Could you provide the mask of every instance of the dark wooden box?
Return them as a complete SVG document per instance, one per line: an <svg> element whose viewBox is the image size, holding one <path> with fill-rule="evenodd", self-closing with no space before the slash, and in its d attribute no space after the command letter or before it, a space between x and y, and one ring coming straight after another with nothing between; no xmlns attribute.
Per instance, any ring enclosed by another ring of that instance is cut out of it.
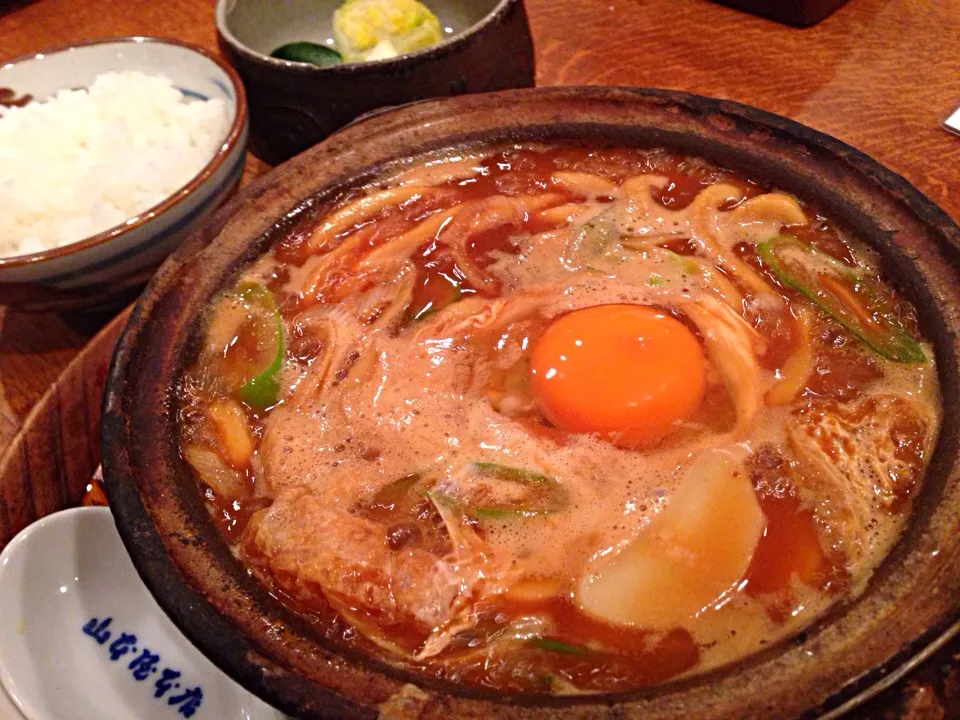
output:
<svg viewBox="0 0 960 720"><path fill-rule="evenodd" d="M786 24L804 27L818 23L849 0L714 0L714 2L747 12L765 17Z"/></svg>

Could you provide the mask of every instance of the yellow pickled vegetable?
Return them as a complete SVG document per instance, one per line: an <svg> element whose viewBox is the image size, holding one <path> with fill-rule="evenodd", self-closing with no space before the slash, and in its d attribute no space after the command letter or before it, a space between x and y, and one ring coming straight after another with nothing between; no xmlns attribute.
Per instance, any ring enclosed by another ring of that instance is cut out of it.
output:
<svg viewBox="0 0 960 720"><path fill-rule="evenodd" d="M348 0L334 12L333 26L336 45L347 61L356 62L389 58L436 44L444 38L438 18L425 6L416 0Z"/></svg>

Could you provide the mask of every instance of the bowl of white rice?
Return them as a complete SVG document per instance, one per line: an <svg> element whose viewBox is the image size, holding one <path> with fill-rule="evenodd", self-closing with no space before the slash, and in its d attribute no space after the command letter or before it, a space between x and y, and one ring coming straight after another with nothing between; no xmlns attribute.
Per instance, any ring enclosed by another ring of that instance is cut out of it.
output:
<svg viewBox="0 0 960 720"><path fill-rule="evenodd" d="M0 303L25 311L105 308L132 299L164 259L233 192L242 176L248 132L246 101L242 84L232 67L200 47L174 40L139 37L98 40L44 51L0 65Z"/></svg>

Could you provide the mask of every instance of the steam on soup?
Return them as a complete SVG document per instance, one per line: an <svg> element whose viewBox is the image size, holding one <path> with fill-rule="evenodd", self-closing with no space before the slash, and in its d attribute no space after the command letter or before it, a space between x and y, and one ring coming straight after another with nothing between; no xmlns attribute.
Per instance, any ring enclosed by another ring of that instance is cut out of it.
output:
<svg viewBox="0 0 960 720"><path fill-rule="evenodd" d="M796 198L697 160L660 150L512 147L475 155L430 159L341 199L312 225L285 236L213 304L198 357L183 379L182 451L206 494L211 511L242 561L285 602L338 642L357 645L398 665L461 683L524 691L606 691L651 684L739 658L804 626L839 598L859 592L902 529L938 430L939 413L934 354L918 332L914 310L880 278L875 254Z"/></svg>

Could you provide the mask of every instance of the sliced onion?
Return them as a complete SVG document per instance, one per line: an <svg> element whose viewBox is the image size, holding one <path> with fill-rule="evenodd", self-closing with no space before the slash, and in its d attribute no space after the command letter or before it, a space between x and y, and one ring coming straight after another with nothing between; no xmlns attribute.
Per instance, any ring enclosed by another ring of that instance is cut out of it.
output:
<svg viewBox="0 0 960 720"><path fill-rule="evenodd" d="M234 499L246 495L246 486L243 476L237 471L233 469L214 451L195 445L187 445L183 452L185 458L199 476L200 480L210 487L215 493L224 498Z"/></svg>
<svg viewBox="0 0 960 720"><path fill-rule="evenodd" d="M249 466L254 449L253 440L246 415L240 404L232 400L220 400L215 402L208 408L207 413L214 428L221 447L230 465L239 470Z"/></svg>

